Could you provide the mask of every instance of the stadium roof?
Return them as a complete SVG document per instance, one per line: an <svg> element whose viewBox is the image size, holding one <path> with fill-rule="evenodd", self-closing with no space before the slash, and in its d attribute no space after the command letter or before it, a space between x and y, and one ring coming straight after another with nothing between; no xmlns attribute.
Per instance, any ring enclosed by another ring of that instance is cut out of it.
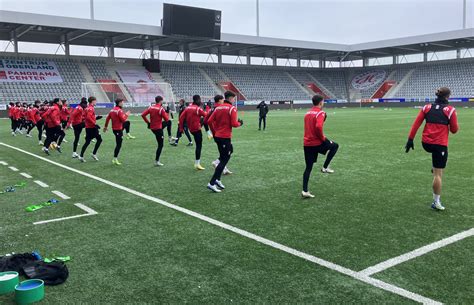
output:
<svg viewBox="0 0 474 305"><path fill-rule="evenodd" d="M0 40L9 40L16 36L18 41L43 43L63 43L67 41L72 45L99 46L97 47L111 46L120 48L143 49L148 49L152 46L156 49L167 51L181 51L188 50L194 53L220 53L224 55L231 55L263 57L271 57L275 55L279 58L323 59L332 61L351 60L372 57L380 57L404 54L451 50L459 48L474 48L474 28L431 34L363 43L350 45L252 36L222 33L221 40L216 40L163 36L161 26L155 26L56 16L0 10Z"/></svg>

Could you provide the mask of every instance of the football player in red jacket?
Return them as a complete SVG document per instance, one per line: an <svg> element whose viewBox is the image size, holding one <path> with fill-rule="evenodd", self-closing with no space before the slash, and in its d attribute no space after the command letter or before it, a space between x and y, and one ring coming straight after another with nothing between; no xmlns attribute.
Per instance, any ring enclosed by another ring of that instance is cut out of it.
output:
<svg viewBox="0 0 474 305"><path fill-rule="evenodd" d="M59 105L60 101L59 98L55 98L51 103L51 105L48 109L43 115L47 126L46 133L46 139L44 143L43 151L49 156L49 147L54 141L57 145L56 149L60 153L62 152L60 146L65 134L61 127L60 122L60 109Z"/></svg>
<svg viewBox="0 0 474 305"><path fill-rule="evenodd" d="M118 157L122 145L123 137L124 124L127 120L130 114L130 111L124 112L122 108L123 108L123 99L119 98L115 100L115 106L109 113L106 118L104 129L104 133L106 133L108 128L109 122L111 119L112 123L112 130L116 141L116 145L114 151L114 157L112 163L116 165L121 165L118 159Z"/></svg>
<svg viewBox="0 0 474 305"><path fill-rule="evenodd" d="M15 117L16 108L14 103L12 102L10 102L8 106L8 115L11 121L11 132L12 136L16 136L16 125L17 125Z"/></svg>
<svg viewBox="0 0 474 305"><path fill-rule="evenodd" d="M324 134L323 129L324 123L326 120L326 114L322 109L324 105L324 97L316 93L312 98L313 107L305 114L304 121L304 142L305 170L303 176L303 190L301 194L303 198L314 198L314 195L309 192L308 188L308 184L313 165L317 160L318 154L327 155L325 162L321 170L324 173L334 173L334 171L328 167L340 146L336 143L329 140Z"/></svg>
<svg viewBox="0 0 474 305"><path fill-rule="evenodd" d="M420 111L411 128L406 146L405 147L407 154L410 149L414 150L414 145L413 141L419 128L424 121L426 121L423 131L422 138L422 145L425 151L432 154L433 192L433 200L431 207L436 210L443 210L445 209L440 200L442 185L442 179L443 171L446 166L448 155L448 142L449 132L456 133L459 129L456 112L454 107L449 105L449 99L451 92L449 88L442 87L437 90L436 94L437 98L433 104L425 105Z"/></svg>
<svg viewBox="0 0 474 305"><path fill-rule="evenodd" d="M163 123L164 121L168 127L169 118L166 108L162 107L163 97L161 96L155 96L155 104L146 109L141 115L143 119L155 136L158 145L155 156L155 166L163 166L164 164L160 162L160 158L163 147L164 140L163 131Z"/></svg>
<svg viewBox="0 0 474 305"><path fill-rule="evenodd" d="M196 170L204 170L205 168L200 164L200 160L202 148L202 144L201 119L205 117L206 113L201 107L201 97L198 95L194 95L192 105L186 107L179 118L179 122L178 126L180 133L183 133L185 124L187 125L190 132L193 135L196 146L195 151L195 162L194 166Z"/></svg>
<svg viewBox="0 0 474 305"><path fill-rule="evenodd" d="M71 114L71 110L66 99L62 99L60 105L61 112L60 113L61 125L63 130L65 131L67 127L67 123L70 115ZM63 142L67 143L68 142L64 137Z"/></svg>
<svg viewBox="0 0 474 305"><path fill-rule="evenodd" d="M214 135L214 140L217 145L219 153L219 164L216 168L213 176L207 186L207 188L216 193L222 192L220 191L226 188L221 181L221 176L225 167L229 161L232 153L233 153L233 147L231 142L232 134L232 129L243 125L243 121L239 119L238 120L237 109L233 104L236 95L230 91L225 91L225 99L220 95L215 97L216 104L213 112L208 119L207 122Z"/></svg>
<svg viewBox="0 0 474 305"><path fill-rule="evenodd" d="M72 112L70 116L67 124L67 128L70 128L72 126L74 133L73 149L72 158L77 158L80 156L76 153L82 131L85 127L85 110L87 106L87 98L82 97L80 102Z"/></svg>
<svg viewBox="0 0 474 305"><path fill-rule="evenodd" d="M84 154L88 146L89 146L93 139L97 139L91 157L96 161L98 161L97 153L100 146L102 142L102 138L100 134L100 126L96 124L96 120L101 119L103 116L96 116L94 108L96 104L96 98L92 96L87 100L89 104L85 110L85 123L86 133L85 142L81 150L79 158L80 162L86 162L84 158Z"/></svg>

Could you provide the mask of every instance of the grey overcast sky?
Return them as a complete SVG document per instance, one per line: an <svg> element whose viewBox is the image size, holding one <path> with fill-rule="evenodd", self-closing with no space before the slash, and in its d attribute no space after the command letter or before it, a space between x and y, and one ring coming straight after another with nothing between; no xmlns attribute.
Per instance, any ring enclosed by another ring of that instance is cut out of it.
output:
<svg viewBox="0 0 474 305"><path fill-rule="evenodd" d="M348 44L438 32L462 29L462 16L463 0L260 0L260 36L340 43ZM256 0L169 0L165 1L153 0L94 0L95 19L154 25L159 25L162 17L162 6L163 2L217 9L223 12L222 32L229 33L256 35ZM83 18L90 18L89 0L0 0L0 9L36 13ZM474 0L467 0L467 27L474 27Z"/></svg>

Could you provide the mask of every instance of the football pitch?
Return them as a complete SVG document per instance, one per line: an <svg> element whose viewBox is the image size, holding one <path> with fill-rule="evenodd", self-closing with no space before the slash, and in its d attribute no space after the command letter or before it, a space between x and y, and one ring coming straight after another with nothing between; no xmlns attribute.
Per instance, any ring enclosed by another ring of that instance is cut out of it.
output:
<svg viewBox="0 0 474 305"><path fill-rule="evenodd" d="M444 175L442 200L447 211L437 212L430 209L432 194L431 157L421 147L421 129L415 140L415 150L406 154L404 148L409 129L419 110L411 108L387 109L326 109L328 115L324 133L341 146L331 165L335 174L322 174L320 170L324 157L320 155L312 173L308 188L317 198L304 200L300 196L304 166L302 142L304 110L290 111L269 111L267 131L257 131L257 112L239 112L245 126L234 130L234 153L228 166L235 173L222 179L226 189L220 194L213 194L205 188L214 170L210 164L218 155L215 143L205 138L201 160L206 170L194 171L194 147L186 147L187 141L184 136L176 148L165 143L161 159L165 167L153 167L156 145L154 136L139 117L131 117L133 140L124 140L119 160L124 164L118 167L111 163L115 143L112 132L105 133L97 163L90 158L91 144L84 164L71 158L73 133L68 130L62 155L53 150L51 156L45 156L38 145L34 129L32 138L10 136L9 121L0 119L0 188L26 181L28 185L12 193L0 194L0 255L38 250L45 257L70 255L72 259L67 265L70 275L65 284L46 288L45 304L118 304L173 303L247 304L278 303L361 304L436 302L451 304L474 304L474 108L457 108L460 132L450 136L449 161ZM25 207L52 199L60 200L57 205L26 213ZM0 304L13 304L12 296L0 296Z"/></svg>

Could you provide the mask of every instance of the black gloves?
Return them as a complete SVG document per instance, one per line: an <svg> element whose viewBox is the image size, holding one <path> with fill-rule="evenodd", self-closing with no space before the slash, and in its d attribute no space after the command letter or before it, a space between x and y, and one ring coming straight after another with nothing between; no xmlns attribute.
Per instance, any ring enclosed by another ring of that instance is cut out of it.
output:
<svg viewBox="0 0 474 305"><path fill-rule="evenodd" d="M147 123L147 128L150 129L150 123Z"/></svg>
<svg viewBox="0 0 474 305"><path fill-rule="evenodd" d="M414 144L412 139L408 139L408 140L405 147L406 151L406 153L408 153L411 147L412 150L414 150Z"/></svg>
<svg viewBox="0 0 474 305"><path fill-rule="evenodd" d="M95 125L95 128L99 130L100 130L100 126L99 125Z"/></svg>
<svg viewBox="0 0 474 305"><path fill-rule="evenodd" d="M243 126L244 123L242 119L238 119L238 121L240 124L240 126Z"/></svg>
<svg viewBox="0 0 474 305"><path fill-rule="evenodd" d="M96 115L96 120L99 120L103 118L103 116L99 116L101 115L97 116Z"/></svg>

